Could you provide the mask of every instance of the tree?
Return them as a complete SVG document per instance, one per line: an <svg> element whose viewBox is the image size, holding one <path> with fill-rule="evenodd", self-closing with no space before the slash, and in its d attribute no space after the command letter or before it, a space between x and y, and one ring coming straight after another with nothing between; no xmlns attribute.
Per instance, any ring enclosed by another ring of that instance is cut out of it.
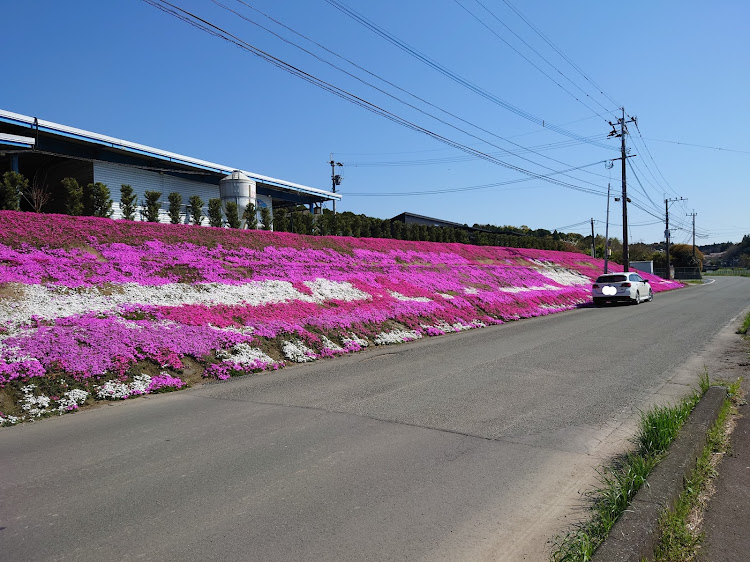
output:
<svg viewBox="0 0 750 562"><path fill-rule="evenodd" d="M264 230L271 230L273 225L273 219L270 208L267 206L265 206L260 209L260 213L261 227Z"/></svg>
<svg viewBox="0 0 750 562"><path fill-rule="evenodd" d="M120 205L120 212L125 220L133 221L135 219L136 205L136 196L131 186L127 184L122 184L120 190L121 194Z"/></svg>
<svg viewBox="0 0 750 562"><path fill-rule="evenodd" d="M146 221L154 223L159 222L159 212L161 208L161 204L159 200L162 194L161 192L153 191L144 191L145 201L145 215Z"/></svg>
<svg viewBox="0 0 750 562"><path fill-rule="evenodd" d="M203 216L203 201L198 195L194 195L189 198L188 203L189 212L191 219L193 225L201 225Z"/></svg>
<svg viewBox="0 0 750 562"><path fill-rule="evenodd" d="M208 211L209 225L213 227L219 228L223 227L222 205L220 198L210 198L208 204Z"/></svg>
<svg viewBox="0 0 750 562"><path fill-rule="evenodd" d="M247 205L243 213L242 219L245 221L245 227L248 229L257 229L258 225L257 208L252 199Z"/></svg>
<svg viewBox="0 0 750 562"><path fill-rule="evenodd" d="M22 194L24 198L31 206L36 213L41 213L44 207L50 200L52 195L47 184L47 176L45 172L43 180L40 176L40 170L34 176L30 186L27 184L25 188L22 188Z"/></svg>
<svg viewBox="0 0 750 562"><path fill-rule="evenodd" d="M311 235L313 232L313 215L309 212L303 212L298 215L297 225L298 233L300 234Z"/></svg>
<svg viewBox="0 0 750 562"><path fill-rule="evenodd" d="M0 210L20 210L20 196L23 191L28 188L28 180L18 172L10 171L3 174L2 181L0 185Z"/></svg>
<svg viewBox="0 0 750 562"><path fill-rule="evenodd" d="M239 217L238 204L233 201L227 201L225 205L225 212L227 223L230 228L239 229L241 225L241 222Z"/></svg>
<svg viewBox="0 0 750 562"><path fill-rule="evenodd" d="M178 192L170 192L168 196L169 205L168 208L168 212L170 219L170 224L179 224L181 220L182 195Z"/></svg>
<svg viewBox="0 0 750 562"><path fill-rule="evenodd" d="M274 213L273 220L274 230L278 232L289 232L289 224L287 212L284 208L278 208Z"/></svg>
<svg viewBox="0 0 750 562"><path fill-rule="evenodd" d="M110 191L106 184L99 182L94 183L89 183L83 191L83 198L84 214L88 216L103 217L107 218L111 216L112 212L112 206L113 202L110 196Z"/></svg>
<svg viewBox="0 0 750 562"><path fill-rule="evenodd" d="M84 214L83 193L83 187L79 185L76 179L71 177L67 177L62 180L62 183L65 194L65 209L66 213L72 216L80 216Z"/></svg>
<svg viewBox="0 0 750 562"><path fill-rule="evenodd" d="M675 267L692 267L701 266L703 262L703 254L696 246L695 253L695 261L693 261L693 254L692 245L684 244L675 244L670 247L670 260Z"/></svg>

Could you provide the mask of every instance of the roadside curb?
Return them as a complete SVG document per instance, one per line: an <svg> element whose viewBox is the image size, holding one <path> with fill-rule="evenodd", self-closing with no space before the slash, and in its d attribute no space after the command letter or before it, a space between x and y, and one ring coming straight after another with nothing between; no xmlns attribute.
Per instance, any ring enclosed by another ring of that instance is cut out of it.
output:
<svg viewBox="0 0 750 562"><path fill-rule="evenodd" d="M696 406L675 440L670 446L667 457L654 468L643 487L638 491L628 507L612 528L608 536L595 552L593 558L595 562L635 562L652 559L655 544L658 539L658 521L662 511L666 508L672 508L683 489L685 479L694 467L707 441L707 432L715 422L727 395L726 387L712 386L707 391Z"/></svg>

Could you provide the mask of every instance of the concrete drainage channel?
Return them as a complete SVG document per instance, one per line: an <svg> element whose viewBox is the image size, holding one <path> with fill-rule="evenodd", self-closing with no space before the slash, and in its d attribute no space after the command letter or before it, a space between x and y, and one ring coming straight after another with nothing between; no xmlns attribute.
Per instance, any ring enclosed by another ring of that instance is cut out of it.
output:
<svg viewBox="0 0 750 562"><path fill-rule="evenodd" d="M658 538L658 523L660 515L664 509L673 507L679 495L683 491L684 481L695 466L696 462L707 442L707 432L712 427L727 396L727 391L724 387L714 386L709 388L696 406L670 447L667 457L655 467L649 476L648 481L636 494L628 508L612 528L609 535L596 551L593 557L593 562L638 562L644 559L649 560L653 558L654 547Z"/></svg>

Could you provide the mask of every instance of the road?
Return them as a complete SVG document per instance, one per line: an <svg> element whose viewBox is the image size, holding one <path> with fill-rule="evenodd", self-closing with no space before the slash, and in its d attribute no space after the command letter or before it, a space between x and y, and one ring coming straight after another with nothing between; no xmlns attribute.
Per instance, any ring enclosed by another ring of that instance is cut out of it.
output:
<svg viewBox="0 0 750 562"><path fill-rule="evenodd" d="M0 431L0 559L5 560L431 560L545 560L549 538L583 516L583 494L595 480L595 468L626 446L640 408L688 393L700 373L684 368L685 360L710 348L712 339L750 303L750 278L718 278L715 283L657 295L654 303L579 310L400 345L168 394L137 399Z"/></svg>

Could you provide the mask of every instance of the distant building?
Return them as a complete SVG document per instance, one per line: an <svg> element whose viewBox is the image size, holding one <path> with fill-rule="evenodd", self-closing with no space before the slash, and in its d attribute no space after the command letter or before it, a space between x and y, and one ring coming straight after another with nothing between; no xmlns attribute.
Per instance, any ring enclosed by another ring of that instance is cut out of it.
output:
<svg viewBox="0 0 750 562"><path fill-rule="evenodd" d="M391 221L401 222L405 224L414 224L432 226L453 228L470 230L474 230L467 225L424 216L408 212L404 212L392 218Z"/></svg>
<svg viewBox="0 0 750 562"><path fill-rule="evenodd" d="M121 184L129 184L133 189L139 204L145 199L145 190L162 192L160 222L169 222L167 196L171 191L181 193L184 210L190 196L199 195L206 206L210 198L221 198L223 202L237 201L241 213L248 201L252 200L258 208L266 207L270 209L302 204L312 209L313 205L341 199L342 195L243 170L236 166L221 165L147 146L6 111L0 109L0 175L7 171L18 171L32 182L42 182L53 193L52 210L61 211L61 179L72 176L82 185L98 182L108 185L113 203L113 218L121 218L119 199Z"/></svg>
<svg viewBox="0 0 750 562"><path fill-rule="evenodd" d="M654 274L653 261L630 261L630 267L636 270L650 274Z"/></svg>

